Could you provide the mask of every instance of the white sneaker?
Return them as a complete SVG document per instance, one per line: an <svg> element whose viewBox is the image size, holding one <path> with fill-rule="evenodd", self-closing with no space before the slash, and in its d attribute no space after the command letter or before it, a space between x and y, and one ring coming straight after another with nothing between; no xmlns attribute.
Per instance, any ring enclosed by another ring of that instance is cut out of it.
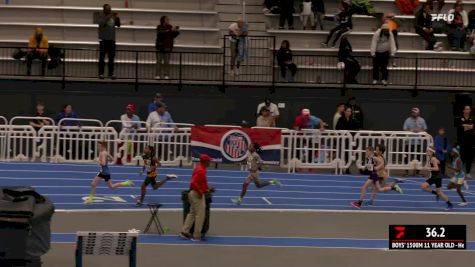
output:
<svg viewBox="0 0 475 267"><path fill-rule="evenodd" d="M388 83L386 80L382 80L382 84L385 85L389 84Z"/></svg>
<svg viewBox="0 0 475 267"><path fill-rule="evenodd" d="M457 205L463 207L468 205L468 203L466 202L462 202Z"/></svg>
<svg viewBox="0 0 475 267"><path fill-rule="evenodd" d="M170 76L165 75L164 78L165 79L167 79L168 81L169 77Z"/></svg>
<svg viewBox="0 0 475 267"><path fill-rule="evenodd" d="M379 82L377 80L373 80L372 83L374 85L375 85Z"/></svg>
<svg viewBox="0 0 475 267"><path fill-rule="evenodd" d="M156 76L155 77L156 80L160 80L161 77L158 75Z"/></svg>
<svg viewBox="0 0 475 267"><path fill-rule="evenodd" d="M469 186L467 181L465 179L464 184L464 186L465 190L469 190Z"/></svg>

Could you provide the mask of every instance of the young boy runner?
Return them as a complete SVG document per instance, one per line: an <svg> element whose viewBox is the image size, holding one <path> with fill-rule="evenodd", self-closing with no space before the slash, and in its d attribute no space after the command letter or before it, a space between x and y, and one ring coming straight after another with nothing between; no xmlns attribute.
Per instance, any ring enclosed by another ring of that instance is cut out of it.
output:
<svg viewBox="0 0 475 267"><path fill-rule="evenodd" d="M442 188L442 178L440 174L439 162L435 156L435 148L431 147L427 147L427 153L429 160L428 164L425 168L426 171L429 171L429 178L425 182L421 184L421 189L432 194L436 195L436 199L438 202L441 197L447 204L446 210L452 210L453 206L448 197L443 193ZM435 184L436 190L432 190L431 185Z"/></svg>
<svg viewBox="0 0 475 267"><path fill-rule="evenodd" d="M166 175L166 178L157 182L156 180L157 174L157 170L160 165L159 159L155 155L155 151L153 146L146 146L144 150L144 155L142 156L144 165L140 174L141 177L145 170L146 172L146 177L144 181L141 186L141 194L140 199L137 199L136 206L142 206L146 193L146 189L148 185L152 185L153 191L159 188L168 181L172 179L176 179L178 177L174 174L170 174Z"/></svg>
<svg viewBox="0 0 475 267"><path fill-rule="evenodd" d="M387 169L386 171L385 166L386 162L383 156L386 148L382 145L377 145L373 159L374 164L373 169L368 179L362 187L359 200L350 204L357 209L360 209L366 194L367 189L371 186L373 186L373 192L371 199L374 199L376 194L375 192L385 192L393 190L398 192L403 193L402 189L394 181L390 186L385 186L385 182L388 177Z"/></svg>
<svg viewBox="0 0 475 267"><path fill-rule="evenodd" d="M258 143L251 143L248 148L249 152L248 154L247 163L249 171L249 174L246 179L242 187L242 191L240 197L236 198L231 201L239 206L243 201L243 197L245 196L248 186L253 181L257 188L261 188L270 185L276 185L280 186L281 182L276 179L273 179L269 181L263 182L259 181L259 172L263 163L261 158L258 153L262 150Z"/></svg>
<svg viewBox="0 0 475 267"><path fill-rule="evenodd" d="M467 206L468 204L465 198L461 189L462 185L466 183L465 178L465 173L463 170L463 163L462 163L458 149L454 147L452 150L450 155L452 160L451 164L448 168L453 171L453 175L448 185L447 184L447 189L451 189L456 188L457 192L461 198L462 202L457 205L462 206Z"/></svg>
<svg viewBox="0 0 475 267"><path fill-rule="evenodd" d="M114 159L107 150L107 143L103 141L98 143L99 158L98 162L100 166L100 171L92 181L91 186L92 186L90 194L88 198L85 202L85 204L92 204L96 190L97 184L103 179L107 184L110 189L113 189L125 186L130 186L130 187L134 186L134 183L128 180L121 182L113 184L111 178L111 173L108 165L108 161Z"/></svg>

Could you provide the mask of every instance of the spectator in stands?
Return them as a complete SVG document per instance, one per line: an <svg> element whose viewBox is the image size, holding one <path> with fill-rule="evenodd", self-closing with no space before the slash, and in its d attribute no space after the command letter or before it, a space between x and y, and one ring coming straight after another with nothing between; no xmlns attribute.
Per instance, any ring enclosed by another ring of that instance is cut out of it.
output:
<svg viewBox="0 0 475 267"><path fill-rule="evenodd" d="M169 79L169 63L174 44L174 40L179 34L179 26L172 26L169 22L169 18L166 16L162 16L160 19L160 25L157 26L156 47L157 52L156 55L156 74L155 79L159 80L162 76L165 79Z"/></svg>
<svg viewBox="0 0 475 267"><path fill-rule="evenodd" d="M259 127L274 127L276 126L275 122L275 118L272 116L271 116L269 108L265 106L263 106L260 111L259 115L256 122L256 126Z"/></svg>
<svg viewBox="0 0 475 267"><path fill-rule="evenodd" d="M358 130L357 124L353 116L353 112L351 107L349 106L345 106L343 116L340 117L336 125L336 130L343 130L354 131Z"/></svg>
<svg viewBox="0 0 475 267"><path fill-rule="evenodd" d="M315 20L318 24L320 26L320 30L323 30L323 21L325 16L325 12L324 1L322 0L312 0L312 10L314 14L315 18Z"/></svg>
<svg viewBox="0 0 475 267"><path fill-rule="evenodd" d="M104 80L105 60L106 53L108 56L108 75L111 79L115 79L114 72L114 63L116 48L116 27L120 27L121 25L120 19L117 13L112 13L111 6L108 4L103 4L103 13L98 22L98 35L100 42L99 67L99 78Z"/></svg>
<svg viewBox="0 0 475 267"><path fill-rule="evenodd" d="M51 124L50 120L44 119L34 119L30 121L30 125L38 132L43 126L46 126ZM45 114L45 107L44 102L40 101L39 100L36 104L36 113L34 117L46 117Z"/></svg>
<svg viewBox="0 0 475 267"><path fill-rule="evenodd" d="M433 50L436 42L436 39L434 35L434 31L432 25L432 17L430 13L432 11L431 6L427 3L423 3L421 9L417 12L416 17L416 26L415 24L416 33L423 37L424 39L427 43L426 50Z"/></svg>
<svg viewBox="0 0 475 267"><path fill-rule="evenodd" d="M358 83L356 77L359 72L361 68L360 64L353 55L352 51L352 47L346 36L342 36L339 48L338 55L339 62L343 62L342 63L344 67L344 73L345 83L354 84Z"/></svg>
<svg viewBox="0 0 475 267"><path fill-rule="evenodd" d="M469 45L473 45L475 40L475 9L473 10L471 10L468 14L468 21L467 32L469 39Z"/></svg>
<svg viewBox="0 0 475 267"><path fill-rule="evenodd" d="M284 29L286 19L288 26L289 30L293 30L294 29L293 24L293 14L295 11L294 4L294 0L280 0L280 7L281 9L279 21L279 29Z"/></svg>
<svg viewBox="0 0 475 267"><path fill-rule="evenodd" d="M306 30L308 28L306 27L310 19L311 28L312 30L315 26L315 16L312 9L312 1L310 0L303 0L303 1L300 5L300 18L303 28L303 30Z"/></svg>
<svg viewBox="0 0 475 267"><path fill-rule="evenodd" d="M277 53L277 61L280 67L281 73L281 77L283 81L290 82L294 82L294 78L297 71L297 67L295 63L293 63L292 58L292 52L290 49L290 44L288 40L283 40L281 44L281 46ZM288 80L287 78L287 69L291 70L290 71L291 75Z"/></svg>
<svg viewBox="0 0 475 267"><path fill-rule="evenodd" d="M455 50L464 51L465 49L465 41L467 37L466 30L466 26L467 28L469 22L467 12L463 9L463 5L459 3L456 3L453 9L450 10L449 13L454 15L454 19L448 23L448 31L447 35L451 50Z"/></svg>
<svg viewBox="0 0 475 267"><path fill-rule="evenodd" d="M310 114L310 110L308 109L302 109L301 114L302 115L297 116L294 122L293 128L296 130L309 129L319 129L323 131L324 129L324 124L323 120L317 117Z"/></svg>
<svg viewBox="0 0 475 267"><path fill-rule="evenodd" d="M269 109L270 115L275 119L273 120L277 120L279 116L280 115L278 106L274 103L272 102L270 98L265 98L265 101L257 106L257 113L255 114L259 115L262 108L265 107L268 109Z"/></svg>
<svg viewBox="0 0 475 267"><path fill-rule="evenodd" d="M352 24L352 20L351 15L349 12L349 4L346 2L341 1L339 5L339 11L340 12L335 15L336 26L331 30L330 31L325 42L321 43L323 47L327 47L334 34L336 33L335 37L331 43L331 47L335 47L337 41L343 36L351 31L353 25Z"/></svg>
<svg viewBox="0 0 475 267"><path fill-rule="evenodd" d="M158 104L162 102L164 98L162 94L160 93L156 93L155 96L154 101L148 105L148 112L149 114L155 111L156 111L157 107L157 103Z"/></svg>
<svg viewBox="0 0 475 267"><path fill-rule="evenodd" d="M417 107L412 107L410 117L407 118L404 123L403 128L404 131L409 131L415 133L419 133L426 132L428 128L426 122L420 115L420 109ZM421 145L421 140L416 138L416 140L410 138L408 143L406 146L406 151L417 151L417 146ZM414 158L420 162L422 161L422 157L419 155ZM406 165L409 161L409 155L406 158ZM419 174L418 170L413 174L414 176ZM404 174L406 176L409 174L407 169Z"/></svg>
<svg viewBox="0 0 475 267"><path fill-rule="evenodd" d="M236 22L231 24L228 28L228 32L230 36L230 44L231 60L230 64L231 68L230 75L232 76L236 75L237 77L239 74L240 63L244 60L246 52L246 41L245 37L247 37L248 33L248 27L246 23L241 19Z"/></svg>
<svg viewBox="0 0 475 267"><path fill-rule="evenodd" d="M364 128L364 118L362 108L358 105L356 101L356 97L352 96L352 98L351 96L346 104L346 106L351 107L352 111L352 116L354 121L356 125L356 129L359 130Z"/></svg>
<svg viewBox="0 0 475 267"><path fill-rule="evenodd" d="M79 118L77 114L77 113L74 112L71 104L66 104L65 106L64 104L62 111L56 116L55 121L56 124L62 126L78 126L80 125L79 121L71 120L66 120L60 124L58 123L63 119L75 119Z"/></svg>
<svg viewBox="0 0 475 267"><path fill-rule="evenodd" d="M167 106L164 102L160 102L155 106L157 107L155 112L150 113L147 119L146 124L146 125L148 129L153 128L173 128L177 129L177 127L173 125L175 123L172 118L170 114L167 110Z"/></svg>
<svg viewBox="0 0 475 267"><path fill-rule="evenodd" d="M46 66L48 58L48 49L49 47L48 38L45 36L42 28L39 27L35 29L34 34L30 37L28 47L28 52L26 56L27 66L27 75L31 75L31 71L32 63L34 59L38 59L42 62L41 71L41 75L45 77L46 71Z"/></svg>
<svg viewBox="0 0 475 267"><path fill-rule="evenodd" d="M345 110L345 105L344 103L340 103L336 105L336 111L334 115L333 120L332 129L335 130L336 130L336 126L338 122L338 121L342 115Z"/></svg>
<svg viewBox="0 0 475 267"><path fill-rule="evenodd" d="M379 73L381 72L382 79L381 82L383 85L387 85L388 76L388 72L387 65L388 67L390 57L394 57L396 51L396 47L393 35L389 30L389 25L385 23L374 33L371 44L370 51L371 55L373 58L373 84L377 84L379 80Z"/></svg>
<svg viewBox="0 0 475 267"><path fill-rule="evenodd" d="M457 142L460 149L460 154L463 165L465 169L466 177L471 179L471 173L470 175L474 154L475 132L474 130L475 120L472 114L472 109L470 105L464 105L463 112L461 117L456 118L457 136Z"/></svg>
<svg viewBox="0 0 475 267"><path fill-rule="evenodd" d="M448 152L452 150L451 149L447 136L445 134L445 128L441 127L440 129L439 127L438 133L434 138L434 144L436 152L436 156L440 163L440 171L443 176L445 176L446 164L446 159L449 155Z"/></svg>
<svg viewBox="0 0 475 267"><path fill-rule="evenodd" d="M136 108L137 107L133 104L128 104L126 107L126 113L122 115L121 115L120 119L122 123L122 131L126 132L127 133L135 133L140 126L140 118L135 114Z"/></svg>

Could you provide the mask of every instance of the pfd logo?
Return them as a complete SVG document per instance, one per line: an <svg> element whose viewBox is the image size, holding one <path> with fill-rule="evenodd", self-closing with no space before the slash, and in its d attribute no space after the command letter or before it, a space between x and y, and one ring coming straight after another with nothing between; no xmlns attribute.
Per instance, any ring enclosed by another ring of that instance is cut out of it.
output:
<svg viewBox="0 0 475 267"><path fill-rule="evenodd" d="M449 23L453 21L455 18L454 14L452 13L450 14L431 14L432 18L432 21L444 21Z"/></svg>
<svg viewBox="0 0 475 267"><path fill-rule="evenodd" d="M238 130L231 130L224 135L221 141L221 151L223 155L226 159L230 161L237 162L242 161L246 159L248 147L250 143L250 139L248 135L242 131Z"/></svg>

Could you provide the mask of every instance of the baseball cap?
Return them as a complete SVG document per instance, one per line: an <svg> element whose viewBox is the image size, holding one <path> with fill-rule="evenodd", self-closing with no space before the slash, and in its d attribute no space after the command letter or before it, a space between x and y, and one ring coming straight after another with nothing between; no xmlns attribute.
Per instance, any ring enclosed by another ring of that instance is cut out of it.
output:
<svg viewBox="0 0 475 267"><path fill-rule="evenodd" d="M411 110L411 112L419 114L420 113L420 109L416 107L413 107Z"/></svg>
<svg viewBox="0 0 475 267"><path fill-rule="evenodd" d="M161 98L164 96L160 93L156 93L155 96L157 98Z"/></svg>
<svg viewBox="0 0 475 267"><path fill-rule="evenodd" d="M126 109L134 112L136 111L136 106L133 104L128 104L126 107Z"/></svg>
<svg viewBox="0 0 475 267"><path fill-rule="evenodd" d="M206 154L201 154L199 158L201 162L202 161L211 161L212 159L211 157Z"/></svg>
<svg viewBox="0 0 475 267"><path fill-rule="evenodd" d="M163 108L161 107L166 108L167 108L167 105L163 102L159 102L161 103L157 103L156 106L157 110L159 108Z"/></svg>
<svg viewBox="0 0 475 267"><path fill-rule="evenodd" d="M304 115L310 115L310 110L308 109L302 109L302 110L301 114Z"/></svg>

